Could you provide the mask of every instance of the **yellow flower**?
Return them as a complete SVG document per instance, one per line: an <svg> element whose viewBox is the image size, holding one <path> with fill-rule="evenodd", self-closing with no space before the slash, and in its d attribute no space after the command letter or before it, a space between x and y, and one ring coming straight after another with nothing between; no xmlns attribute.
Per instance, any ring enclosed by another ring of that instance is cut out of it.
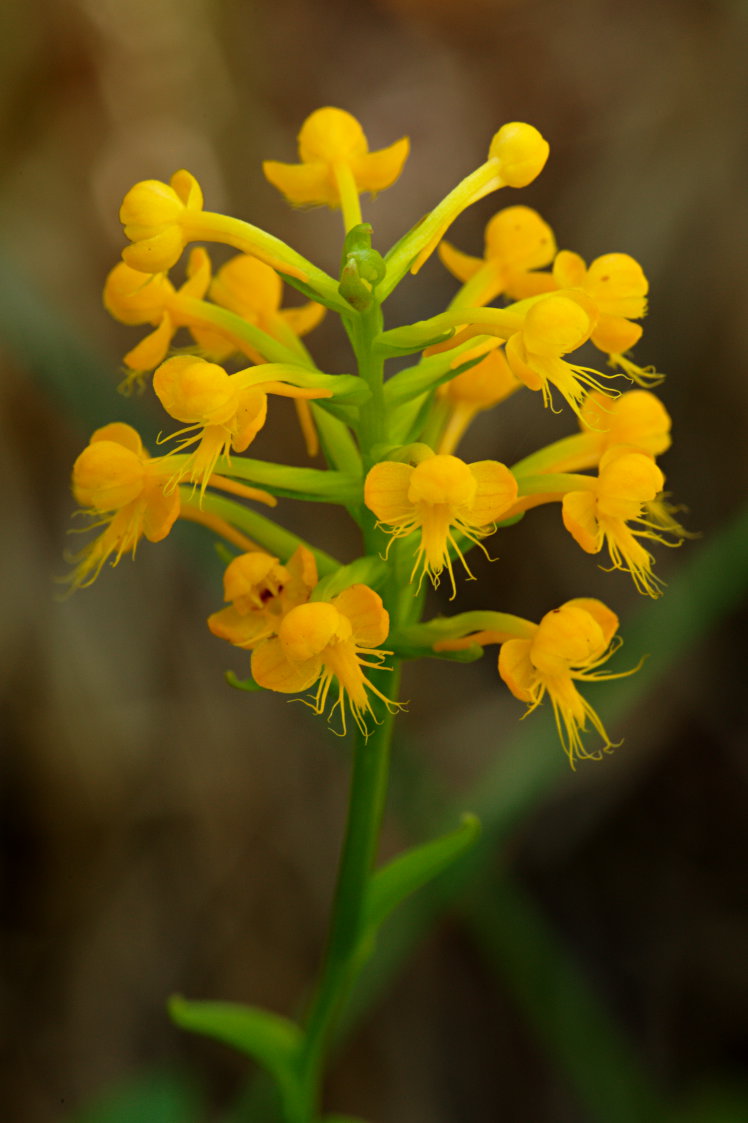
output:
<svg viewBox="0 0 748 1123"><path fill-rule="evenodd" d="M312 301L298 307L281 309L283 283L275 270L257 258L247 254L241 254L232 258L219 269L210 286L209 295L213 302L233 312L280 342L295 344L298 337L305 335L319 323L326 311L323 305ZM236 345L216 331L206 328L193 328L193 334L211 360L219 362L236 352ZM262 362L264 357L247 346L243 351L255 362Z"/></svg>
<svg viewBox="0 0 748 1123"><path fill-rule="evenodd" d="M553 278L560 289L580 289L592 300L597 313L595 326L591 333L591 342L600 350L608 355L611 363L619 367L637 383L652 382L652 372L646 371L622 356L640 340L643 330L640 325L630 322L646 316L649 285L641 266L629 254L611 253L598 257L587 268L583 259L576 253L561 251L556 257L553 268Z"/></svg>
<svg viewBox="0 0 748 1123"><path fill-rule="evenodd" d="M156 328L124 356L124 361L131 371L125 385L131 384L140 375L155 368L165 359L174 336L180 326L190 326L193 318L185 308L183 297L199 299L204 296L210 282L210 261L204 249L194 249L189 258L186 281L177 291L164 273L152 274L140 272L124 262L117 264L109 274L105 283L103 299L105 307L114 318L123 323L131 325L151 324ZM221 337L224 347L228 345L225 337Z"/></svg>
<svg viewBox="0 0 748 1123"><path fill-rule="evenodd" d="M553 232L536 211L526 206L511 206L497 213L487 224L485 232L485 253L482 259L462 253L443 240L437 248L440 258L449 271L464 283L470 282L465 295L458 294L458 302L474 306L487 304L503 293L515 301L552 290L557 286L551 274L534 272L553 262L556 248Z"/></svg>
<svg viewBox="0 0 748 1123"><path fill-rule="evenodd" d="M262 364L230 375L220 366L192 356L175 356L162 364L154 374L154 389L166 411L174 419L187 423L186 427L174 434L171 438L183 437L173 452L179 453L193 444L198 444L187 463L175 473L174 482L187 477L204 491L220 456L244 452L266 422L268 394L310 399L330 396L330 391L295 387L271 376L279 371L281 380L286 369L276 364Z"/></svg>
<svg viewBox="0 0 748 1123"><path fill-rule="evenodd" d="M522 384L511 371L502 349L497 347L472 367L462 372L438 388L437 396L449 406L449 417L437 450L444 455L452 453L469 425L478 413L493 407L513 394Z"/></svg>
<svg viewBox="0 0 748 1123"><path fill-rule="evenodd" d="M282 617L276 636L259 643L252 653L251 668L254 681L264 688L283 693L300 693L318 684L311 705L315 713L324 713L332 684L336 684L337 694L330 710L330 718L338 709L342 732L346 733L346 713L349 708L358 729L367 734L366 717L373 714L369 695L374 694L389 707L395 705L366 678L363 668L379 668L387 652L378 649L388 636L389 617L378 594L365 585L354 585L329 601L308 602L294 607Z"/></svg>
<svg viewBox="0 0 748 1123"><path fill-rule="evenodd" d="M285 566L276 558L262 551L249 552L234 558L225 571L223 580L224 600L231 603L227 607L208 616L208 626L213 634L240 647L251 649L264 640L276 635L284 616L293 608L307 601L318 580L315 560L310 551L300 545Z"/></svg>
<svg viewBox="0 0 748 1123"><path fill-rule="evenodd" d="M420 571L419 587L424 575L428 575L435 587L444 568L449 572L453 598L456 592L450 547L460 559L468 575L472 577L455 535L459 534L476 544L487 535L493 533L497 519L510 508L517 495L517 482L506 466L493 460L468 464L452 455L431 455L416 466L394 461L383 461L373 467L367 475L364 492L365 503L373 511L381 528L391 534L392 540L405 537L417 530L421 533L410 580Z"/></svg>
<svg viewBox="0 0 748 1123"><path fill-rule="evenodd" d="M341 169L348 169L358 192L376 193L390 186L398 177L409 152L409 139L403 138L387 148L373 152L369 152L367 140L359 122L349 112L333 107L325 107L315 111L305 120L298 137L300 164L287 164L274 161L264 161L263 170L268 180L280 189L292 203L299 205L325 205L336 208L341 206L342 191L340 184Z"/></svg>
<svg viewBox="0 0 748 1123"><path fill-rule="evenodd" d="M576 759L600 759L603 753L614 747L597 713L577 690L575 683L616 678L622 674L602 674L597 670L621 644L614 640L619 618L599 600L580 598L569 601L545 615L530 638L511 638L502 643L498 663L499 674L516 698L529 704L530 712L540 704L546 694L550 697L560 738L573 768ZM603 741L601 749L591 754L584 747L581 734L586 730L587 719Z"/></svg>
<svg viewBox="0 0 748 1123"><path fill-rule="evenodd" d="M350 211L359 221L358 194L365 192L375 194L391 185L398 178L409 152L409 140L405 137L384 149L370 153L365 135L358 121L346 111L331 106L314 111L303 124L298 139L300 164L288 164L275 161L265 161L262 166L266 178L281 191L292 204L302 206L325 205Z"/></svg>
<svg viewBox="0 0 748 1123"><path fill-rule="evenodd" d="M582 431L589 440L597 445L599 456L614 445L626 445L654 456L664 453L670 446L671 419L662 402L650 391L638 389L625 392L614 398L601 392L592 392L586 398L580 411L579 420Z"/></svg>
<svg viewBox="0 0 748 1123"><path fill-rule="evenodd" d="M160 273L168 270L178 261L186 245L194 241L214 241L231 246L240 252L253 254L272 267L289 276L318 287L335 306L341 302L333 290L334 282L279 239L246 222L203 209L203 195L197 180L188 171L180 170L171 177L170 185L153 179L138 182L125 196L119 213L126 236L133 242L122 251L123 260L133 269L147 273Z"/></svg>
<svg viewBox="0 0 748 1123"><path fill-rule="evenodd" d="M148 273L158 273L170 269L179 259L189 239L185 223L190 216L200 212L203 206L203 194L197 181L188 171L180 170L172 176L169 185L157 180L140 181L125 196L120 211L120 217L126 236L134 243L124 249L122 255L125 262L134 269Z"/></svg>
<svg viewBox="0 0 748 1123"><path fill-rule="evenodd" d="M590 489L567 492L562 501L562 512L564 524L580 546L588 553L598 553L607 544L613 568L630 572L638 590L653 597L660 596L662 582L652 574L653 558L637 539L642 537L664 542L659 525L643 513L664 487L664 476L650 455L621 446L613 446L601 458L597 480L590 479ZM633 523L638 529L631 529L628 523Z"/></svg>
<svg viewBox="0 0 748 1123"><path fill-rule="evenodd" d="M544 295L528 309L522 327L508 339L505 348L507 360L514 374L530 389L542 391L545 406L552 406L551 386L555 386L577 415L588 390L602 390L597 378L605 376L589 368L567 362L561 357L578 349L588 340L595 324L595 309L588 297L580 292Z"/></svg>
<svg viewBox="0 0 748 1123"><path fill-rule="evenodd" d="M84 512L92 518L94 526L105 526L103 532L84 547L73 559L77 563L69 579L74 588L92 584L109 557L115 566L125 552L134 553L142 536L156 543L167 536L179 514L180 504L178 493L167 488L162 459L151 458L144 450L139 436L133 428L123 423L112 423L95 431L88 446L75 461L72 477L73 493Z"/></svg>

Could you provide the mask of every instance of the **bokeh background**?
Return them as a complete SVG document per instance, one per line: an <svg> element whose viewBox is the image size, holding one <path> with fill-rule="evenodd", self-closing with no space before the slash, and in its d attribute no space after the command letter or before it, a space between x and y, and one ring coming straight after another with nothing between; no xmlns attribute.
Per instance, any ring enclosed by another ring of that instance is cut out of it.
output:
<svg viewBox="0 0 748 1123"><path fill-rule="evenodd" d="M745 644L746 324L748 9L740 0L357 0L29 0L0 7L1 266L0 405L3 528L0 555L0 666L3 898L0 1078L8 1123L270 1122L273 1105L240 1058L173 1029L163 1007L169 993L260 1003L290 1015L298 1009L322 948L345 807L348 751L297 705L229 690L222 673L243 661L207 632L204 617L220 605L220 566L204 539L181 529L69 600L55 599L71 510L68 469L93 427L121 417L160 427L152 402L117 397L121 357L139 335L107 319L100 288L123 243L116 210L130 184L186 166L201 180L210 209L229 211L279 234L333 272L341 249L338 215L290 211L260 174L262 158L293 160L299 124L318 105L341 105L361 118L374 148L410 134L414 151L399 183L365 210L384 249L482 159L491 135L505 120L530 120L550 139L552 156L540 180L516 196L486 199L460 218L449 237L467 252L480 253L483 225L497 208L519 200L540 209L562 245L589 257L619 249L638 257L651 281L651 311L637 357L670 375L662 390L677 438L663 465L696 539L657 557L674 599L642 604L623 574L603 574L563 531L557 509L535 512L501 541L501 560L460 589L459 607L491 606L535 618L572 595L600 595L656 656L610 722L625 744L613 757L570 774L543 715L516 727L522 709L497 682L492 659L468 668L433 663L410 673L383 854L455 822L458 810L479 809L489 826L477 861L387 932L327 1088L328 1107L381 1123L638 1123L642 1119L726 1123L748 1119L744 1074L748 972L744 826L748 777ZM543 414L532 395L477 423L467 453L511 461L574 428L569 417ZM389 301L389 325L431 314L448 301L455 285L435 259ZM255 455L304 461L292 412L278 406ZM349 558L356 548L349 532L287 503L288 523ZM351 358L335 324L326 321L310 342L323 369L348 370Z"/></svg>

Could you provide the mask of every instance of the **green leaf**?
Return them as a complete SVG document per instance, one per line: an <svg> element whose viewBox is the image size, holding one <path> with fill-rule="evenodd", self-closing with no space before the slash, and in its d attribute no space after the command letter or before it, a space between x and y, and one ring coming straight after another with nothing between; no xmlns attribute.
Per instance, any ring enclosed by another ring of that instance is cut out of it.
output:
<svg viewBox="0 0 748 1123"><path fill-rule="evenodd" d="M323 601L339 594L351 586L357 584L364 584L375 589L383 584L387 577L389 572L387 565L379 556L368 555L357 559L348 565L340 567L337 571L322 579L315 587L310 597L311 601Z"/></svg>
<svg viewBox="0 0 748 1123"><path fill-rule="evenodd" d="M365 918L370 930L376 930L399 903L443 872L475 842L480 832L480 823L475 815L465 814L457 830L404 853L379 870L372 879L365 904Z"/></svg>
<svg viewBox="0 0 748 1123"><path fill-rule="evenodd" d="M245 480L252 486L268 489L274 494L306 501L338 503L361 502L362 482L360 477L337 471L298 467L241 457L228 458L220 457L216 465L218 472L240 480Z"/></svg>
<svg viewBox="0 0 748 1123"><path fill-rule="evenodd" d="M344 472L359 477L363 476L361 455L348 427L330 413L329 409L321 408L319 401L311 401L310 405L326 460L332 469Z"/></svg>
<svg viewBox="0 0 748 1123"><path fill-rule="evenodd" d="M453 326L439 323L439 317L435 317L430 320L424 320L380 333L373 341L374 351L389 357L407 355L446 341L456 334Z"/></svg>
<svg viewBox="0 0 748 1123"><path fill-rule="evenodd" d="M92 1104L69 1117L69 1123L134 1123L141 1120L151 1123L197 1123L204 1118L204 1105L190 1078L186 1074L155 1072L146 1073L108 1091L101 1096Z"/></svg>
<svg viewBox="0 0 748 1123"><path fill-rule="evenodd" d="M282 1084L287 1084L294 1076L295 1067L301 1050L303 1035L298 1026L284 1017L259 1008L224 1002L191 1002L179 996L173 996L169 1002L169 1012L173 1021L183 1029L212 1038L230 1046L249 1056L264 1067Z"/></svg>

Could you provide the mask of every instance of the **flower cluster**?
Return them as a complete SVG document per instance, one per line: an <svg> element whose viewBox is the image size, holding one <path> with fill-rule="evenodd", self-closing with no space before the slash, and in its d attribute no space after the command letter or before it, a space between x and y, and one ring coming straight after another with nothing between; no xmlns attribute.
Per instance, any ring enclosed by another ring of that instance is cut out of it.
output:
<svg viewBox="0 0 748 1123"><path fill-rule="evenodd" d="M99 532L75 557L72 587L90 584L106 562L134 552L140 540L161 541L179 518L199 522L236 552L223 577L226 606L208 618L212 633L249 653L252 688L310 696L314 712L337 711L344 732L348 713L363 734L394 707L380 672L420 653L452 658L498 643L498 676L532 710L548 695L569 760L600 755L612 746L601 720L576 685L619 675L600 670L619 645L617 616L600 601L579 597L551 610L537 623L494 609L422 621L425 587L446 573L453 600L462 574L472 577L467 554L538 505L559 502L563 526L586 554L606 554L611 568L626 571L640 592L655 597L663 590L646 543L678 544L685 535L664 496L665 478L657 459L670 445L670 419L652 389L662 377L632 359L647 309L648 282L640 265L626 253L604 253L590 263L562 248L547 221L527 205L500 208L487 224L483 257L471 256L444 239L449 227L466 207L500 189L525 187L542 171L550 148L536 128L517 122L504 125L491 139L486 158L383 256L372 244L372 227L362 221L360 195L379 193L397 180L410 153L407 137L373 151L358 121L340 108L313 112L300 130L297 163L266 161L264 175L295 206L327 206L341 211L344 233L341 273L335 278L278 238L247 222L207 210L195 176L178 170L168 183L146 179L129 190L119 212L129 243L105 282L104 304L116 320L149 330L124 357L126 390L149 382L176 430L160 439L163 454L150 457L135 430L118 422L97 430L73 467L74 498ZM577 430L509 465L491 459L472 463L456 454L475 417L520 392L536 393L544 407L574 412ZM362 556L344 563L253 508L289 499L338 505L357 523L362 535ZM435 252L461 285L447 308L413 324L384 328L382 305L396 286ZM293 399L307 452L327 464L303 468L251 459L246 454L279 396ZM302 340L329 310L338 314L352 344L352 373L323 373ZM234 251L215 269L203 244L188 253L182 282L168 275L193 243L211 243ZM606 357L607 371L583 364L581 350ZM388 378L385 364L408 355L411 363ZM283 285L298 289L303 302L287 302ZM582 738L589 730L598 737L593 749Z"/></svg>

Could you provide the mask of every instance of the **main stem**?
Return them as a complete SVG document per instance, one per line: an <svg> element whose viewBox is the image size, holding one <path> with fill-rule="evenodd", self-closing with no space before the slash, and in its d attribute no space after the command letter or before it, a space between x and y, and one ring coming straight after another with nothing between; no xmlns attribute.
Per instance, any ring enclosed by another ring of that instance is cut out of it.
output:
<svg viewBox="0 0 748 1123"><path fill-rule="evenodd" d="M321 972L307 1016L300 1074L302 1111L297 1123L315 1123L325 1058L334 1027L365 957L365 904L375 862L388 781L390 752L395 706L373 696L368 735L357 730L355 744L347 821L337 880L328 942ZM364 466L370 467L373 447L385 439L387 427L383 396L383 364L371 345L382 327L381 310L376 300L369 309L356 313L347 324L361 374L371 389L371 399L361 410L358 434ZM400 665L395 661L387 678L385 693L394 702L399 693ZM382 595L391 616L400 616L396 581ZM372 518L364 527L367 551L377 553L379 535Z"/></svg>
<svg viewBox="0 0 748 1123"><path fill-rule="evenodd" d="M347 997L360 965L362 953L364 906L375 858L387 788L393 713L377 700L374 716L378 722L368 737L358 732L355 747L347 822L336 887L329 938L320 978L308 1013L301 1076L306 1111L298 1123L314 1123L324 1058L331 1031ZM388 680L388 694L396 696L399 679L399 665L394 665Z"/></svg>

